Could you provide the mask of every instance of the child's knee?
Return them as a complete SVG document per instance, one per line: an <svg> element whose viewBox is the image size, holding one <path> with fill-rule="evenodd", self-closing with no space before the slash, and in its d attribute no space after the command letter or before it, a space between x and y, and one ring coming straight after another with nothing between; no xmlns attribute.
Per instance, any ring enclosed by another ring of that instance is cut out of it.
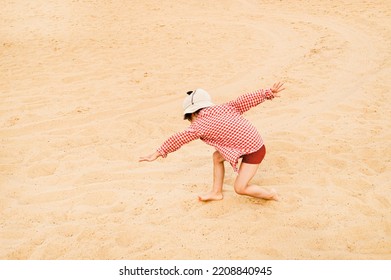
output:
<svg viewBox="0 0 391 280"><path fill-rule="evenodd" d="M215 151L213 154L213 161L216 163L220 163L224 161L224 159L220 153L221 152Z"/></svg>
<svg viewBox="0 0 391 280"><path fill-rule="evenodd" d="M246 186L243 186L239 184L235 184L234 187L235 192L240 195L244 195L247 193L245 192Z"/></svg>

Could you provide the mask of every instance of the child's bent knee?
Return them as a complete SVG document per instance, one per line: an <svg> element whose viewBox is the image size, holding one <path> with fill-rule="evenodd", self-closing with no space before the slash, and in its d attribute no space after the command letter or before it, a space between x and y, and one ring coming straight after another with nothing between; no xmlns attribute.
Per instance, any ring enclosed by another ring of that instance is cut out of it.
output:
<svg viewBox="0 0 391 280"><path fill-rule="evenodd" d="M245 195L246 193L245 188L246 190L246 187L240 186L235 185L234 188L235 192L240 195Z"/></svg>

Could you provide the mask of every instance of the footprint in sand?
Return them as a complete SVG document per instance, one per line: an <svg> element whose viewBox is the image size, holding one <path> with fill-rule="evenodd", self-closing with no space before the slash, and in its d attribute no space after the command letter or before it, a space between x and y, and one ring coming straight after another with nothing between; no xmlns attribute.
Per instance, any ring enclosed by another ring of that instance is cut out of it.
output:
<svg viewBox="0 0 391 280"><path fill-rule="evenodd" d="M11 127L16 125L20 120L21 119L17 116L9 118L6 122L5 120L5 127Z"/></svg>

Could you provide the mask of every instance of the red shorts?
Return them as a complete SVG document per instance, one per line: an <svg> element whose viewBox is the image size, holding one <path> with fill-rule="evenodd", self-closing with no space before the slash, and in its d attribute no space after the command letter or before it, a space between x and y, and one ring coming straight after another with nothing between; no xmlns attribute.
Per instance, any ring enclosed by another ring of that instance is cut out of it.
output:
<svg viewBox="0 0 391 280"><path fill-rule="evenodd" d="M266 149L264 144L258 151L248 154L242 156L242 162L250 164L260 164L264 158L266 153Z"/></svg>

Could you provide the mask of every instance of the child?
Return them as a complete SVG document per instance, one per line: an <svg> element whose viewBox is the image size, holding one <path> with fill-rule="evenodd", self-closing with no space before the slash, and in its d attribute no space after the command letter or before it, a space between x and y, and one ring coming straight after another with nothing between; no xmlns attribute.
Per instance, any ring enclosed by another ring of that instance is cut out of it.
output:
<svg viewBox="0 0 391 280"><path fill-rule="evenodd" d="M173 135L164 142L160 148L154 153L144 157L140 157L139 161L153 161L160 157L164 158L170 153L175 151L185 144L196 139L200 139L209 145L214 146L216 150L213 154L213 187L211 192L199 196L200 201L220 200L224 198L222 192L225 170L224 161L228 161L232 166L234 171L238 173L234 185L236 193L253 197L271 200L277 200L277 193L273 190L267 190L256 185L248 184L256 172L265 155L266 151L262 138L254 126L242 116L243 113L263 102L267 99L271 99L278 97L278 93L283 90L283 83L279 83L274 84L271 88L265 90L261 89L241 96L237 99L221 105L214 105L208 93L201 89L187 92L188 95L183 102L184 114L184 118L191 122L190 126L186 129ZM240 157L242 159L239 170L237 167Z"/></svg>

